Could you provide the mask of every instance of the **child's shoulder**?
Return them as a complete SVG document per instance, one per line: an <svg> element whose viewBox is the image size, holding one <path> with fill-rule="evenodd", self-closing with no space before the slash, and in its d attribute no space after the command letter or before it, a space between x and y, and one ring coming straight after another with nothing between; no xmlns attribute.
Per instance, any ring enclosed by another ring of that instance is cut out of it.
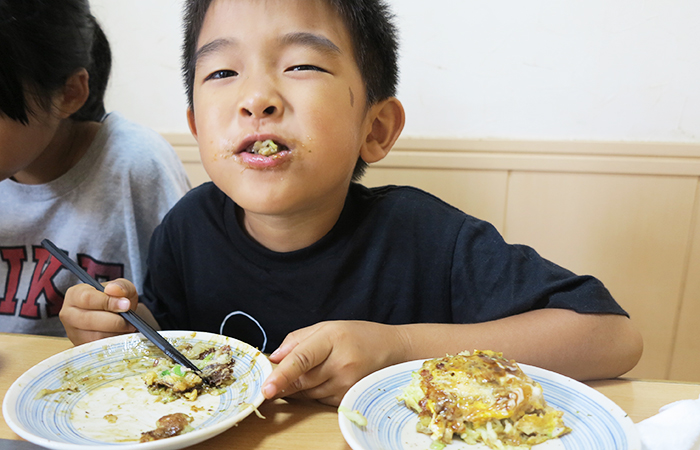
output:
<svg viewBox="0 0 700 450"><path fill-rule="evenodd" d="M220 214L226 203L231 201L213 182L206 182L191 189L175 204L171 210L172 214L188 218L200 217L203 215Z"/></svg>
<svg viewBox="0 0 700 450"><path fill-rule="evenodd" d="M165 138L155 131L143 125L126 118L118 112L110 112L102 122L102 128L97 135L101 145L109 149L118 149L115 153L123 158L138 158L142 161L177 158L175 151Z"/></svg>
<svg viewBox="0 0 700 450"><path fill-rule="evenodd" d="M145 126L127 119L117 112L110 112L103 121L100 129L92 145L97 147L94 151L99 154L98 159L101 166L119 167L122 173L136 179L149 179L158 180L162 178L175 178L179 184L183 184L186 174L178 155L165 138L155 131Z"/></svg>
<svg viewBox="0 0 700 450"><path fill-rule="evenodd" d="M350 197L358 199L367 214L379 217L380 221L390 226L405 227L411 224L415 229L433 232L437 229L445 231L479 233L487 230L494 231L495 227L487 221L477 218L430 193L418 188L410 186L390 185L368 188L358 184L351 186Z"/></svg>
<svg viewBox="0 0 700 450"><path fill-rule="evenodd" d="M416 187L401 185L388 185L370 188L357 184L351 186L350 195L359 197L367 204L383 208L397 209L401 211L413 212L430 211L443 214L453 215L456 217L465 217L467 214L436 196L428 192Z"/></svg>

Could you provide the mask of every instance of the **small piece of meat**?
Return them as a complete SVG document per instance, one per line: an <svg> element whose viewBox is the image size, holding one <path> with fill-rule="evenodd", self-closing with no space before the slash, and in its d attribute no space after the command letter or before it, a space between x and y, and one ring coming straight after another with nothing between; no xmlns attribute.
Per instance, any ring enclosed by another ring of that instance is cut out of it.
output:
<svg viewBox="0 0 700 450"><path fill-rule="evenodd" d="M193 359L197 360L201 360L205 359L208 355L215 352L216 350L216 348L215 347L211 347L203 351Z"/></svg>
<svg viewBox="0 0 700 450"><path fill-rule="evenodd" d="M233 375L235 362L231 353L231 348L228 344L215 350L213 354L212 362L204 367L202 371L208 380L210 385L219 387L226 382L234 379Z"/></svg>
<svg viewBox="0 0 700 450"><path fill-rule="evenodd" d="M193 419L191 416L183 413L176 413L164 416L156 421L157 428L151 431L143 432L139 442L147 442L167 438L181 434Z"/></svg>
<svg viewBox="0 0 700 450"><path fill-rule="evenodd" d="M212 386L219 386L233 378L233 363L229 363L227 364L214 364L207 366L202 370L204 374L207 378L209 382Z"/></svg>

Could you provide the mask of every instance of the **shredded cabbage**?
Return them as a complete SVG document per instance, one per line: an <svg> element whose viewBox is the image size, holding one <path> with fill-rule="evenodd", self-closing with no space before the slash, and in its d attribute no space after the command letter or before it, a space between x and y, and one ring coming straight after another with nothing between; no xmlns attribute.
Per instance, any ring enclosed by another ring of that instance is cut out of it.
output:
<svg viewBox="0 0 700 450"><path fill-rule="evenodd" d="M341 413L352 422L361 427L365 427L367 424L367 419L357 410L353 411L346 407L342 405L338 407L338 412Z"/></svg>
<svg viewBox="0 0 700 450"><path fill-rule="evenodd" d="M422 411L419 405L420 400L425 396L420 386L421 380L419 373L413 372L411 375L412 378L410 384L403 389L402 394L397 397L397 401L403 401L407 407L419 413Z"/></svg>
<svg viewBox="0 0 700 450"><path fill-rule="evenodd" d="M429 448L431 450L443 450L446 446L447 445L439 441L433 441Z"/></svg>

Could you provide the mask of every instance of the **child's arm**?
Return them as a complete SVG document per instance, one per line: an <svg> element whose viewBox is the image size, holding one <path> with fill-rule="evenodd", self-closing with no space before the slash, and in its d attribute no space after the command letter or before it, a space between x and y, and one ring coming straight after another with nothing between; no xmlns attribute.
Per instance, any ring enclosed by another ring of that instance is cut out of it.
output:
<svg viewBox="0 0 700 450"><path fill-rule="evenodd" d="M138 295L134 285L126 279L117 279L105 285L105 291L101 292L86 283L73 286L67 290L59 316L62 323L70 340L76 345L116 335L124 334L135 331L134 327L116 313L133 309L152 326L157 327L155 320L150 312L145 306L138 304Z"/></svg>
<svg viewBox="0 0 700 450"><path fill-rule="evenodd" d="M296 394L337 405L347 390L358 380L371 372L395 363L418 359L438 357L474 349L501 351L507 358L555 371L579 380L616 377L632 369L639 360L642 350L642 337L627 317L607 314L580 314L566 309L540 309L490 322L474 324L417 324L393 326L364 322L325 322L291 333L269 359L279 364L264 384L263 392L267 398Z"/></svg>

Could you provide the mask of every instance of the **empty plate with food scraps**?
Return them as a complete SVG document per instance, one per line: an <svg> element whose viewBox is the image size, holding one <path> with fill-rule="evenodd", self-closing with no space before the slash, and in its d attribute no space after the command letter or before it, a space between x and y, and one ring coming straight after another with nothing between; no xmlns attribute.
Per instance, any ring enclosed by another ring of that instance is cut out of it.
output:
<svg viewBox="0 0 700 450"><path fill-rule="evenodd" d="M588 386L565 376L536 367L500 359L501 355L493 352L475 352L474 356L499 366L501 375L506 375L508 386L516 385L515 397L525 401L515 406L511 417L504 403L496 402L491 409L476 399L489 399L479 391L485 388L482 375L473 377L477 387L467 380L474 364L470 360L463 364L451 357L429 360L412 361L388 367L371 374L356 383L345 395L339 408L339 425L345 439L353 450L426 450L430 449L461 450L500 448L530 448L538 450L566 449L571 450L641 450L641 444L633 422L614 402ZM443 396L432 382L429 397L419 387L421 370L426 370L426 380L436 381L440 386L465 392L464 397L456 396L455 408L467 408L462 416L448 412L443 415L435 412L439 409L451 407L445 403L452 395ZM543 429L541 435L530 430L526 432L528 442L514 442L510 437L524 425ZM460 417L475 421L464 426L446 421L448 417ZM502 417L520 418L516 424ZM450 384L445 380L467 376ZM434 371L447 370L442 378ZM441 408L435 407L435 401L441 402ZM528 413L530 404L536 409ZM422 415L416 412L425 406ZM452 429L462 432L451 435Z"/></svg>
<svg viewBox="0 0 700 450"><path fill-rule="evenodd" d="M205 383L190 371L172 361L139 333L104 339L72 348L47 359L27 371L12 384L3 401L3 415L10 428L24 439L44 447L63 450L90 448L95 449L179 449L204 441L228 429L258 409L264 399L261 393L262 384L272 370L269 360L258 350L245 343L229 337L202 332L180 331L167 331L160 333L203 371L210 383Z"/></svg>

